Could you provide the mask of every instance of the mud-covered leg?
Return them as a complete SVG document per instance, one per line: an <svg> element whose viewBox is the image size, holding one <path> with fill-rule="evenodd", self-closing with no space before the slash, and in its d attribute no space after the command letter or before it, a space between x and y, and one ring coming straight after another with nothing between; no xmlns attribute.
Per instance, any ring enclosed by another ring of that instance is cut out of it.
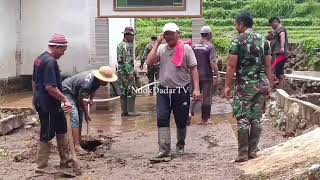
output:
<svg viewBox="0 0 320 180"><path fill-rule="evenodd" d="M238 135L238 156L235 161L236 162L243 162L248 160L248 151L249 143L248 145L249 135L249 130L250 124L249 120L245 118L242 118L238 120L238 131L237 129Z"/></svg>

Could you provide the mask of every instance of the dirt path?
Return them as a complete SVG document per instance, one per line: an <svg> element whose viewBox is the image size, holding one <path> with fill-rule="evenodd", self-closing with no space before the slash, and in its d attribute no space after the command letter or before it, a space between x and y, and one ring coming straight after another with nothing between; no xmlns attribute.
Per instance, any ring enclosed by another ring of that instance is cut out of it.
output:
<svg viewBox="0 0 320 180"><path fill-rule="evenodd" d="M108 112L98 113L94 115L95 119L91 130L96 135L106 139L106 144L98 147L97 151L80 158L83 174L79 179L191 179L238 179L241 174L238 163L230 163L237 154L237 146L236 137L234 131L236 127L235 122L230 115L231 110L230 106L224 100L217 98L214 99L212 118L215 123L214 125L204 126L197 125L199 114L193 119L193 123L188 129L186 148L186 155L174 159L169 163L151 164L148 159L156 154L158 148L156 122L154 112L154 101L142 98L138 102L137 109L142 112L141 117L130 119L121 119L118 107ZM34 172L34 159L36 151L38 126L31 129L20 129L8 135L0 137L0 179L54 179L54 175L48 175L38 176ZM269 121L266 121L260 145L261 149L275 145L285 140L271 126ZM49 163L53 166L60 164L56 148L54 148ZM175 129L173 125L171 130L172 144L172 150L174 150L176 141L175 134Z"/></svg>

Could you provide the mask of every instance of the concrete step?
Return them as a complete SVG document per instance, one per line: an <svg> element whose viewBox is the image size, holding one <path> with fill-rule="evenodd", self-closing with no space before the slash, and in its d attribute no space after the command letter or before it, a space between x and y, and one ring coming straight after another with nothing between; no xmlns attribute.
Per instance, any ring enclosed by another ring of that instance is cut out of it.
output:
<svg viewBox="0 0 320 180"><path fill-rule="evenodd" d="M320 145L319 141L320 137L320 128L317 129L292 139L273 147L265 149L258 153L259 157L255 159L248 161L247 163L241 164L240 169L244 171L243 175L245 179L283 179L304 178L310 176L309 168L313 165L319 163L320 159Z"/></svg>
<svg viewBox="0 0 320 180"><path fill-rule="evenodd" d="M12 131L12 130L20 127L23 126L23 118L26 116L20 115L11 115L9 116L4 118L0 120L0 135L4 135Z"/></svg>

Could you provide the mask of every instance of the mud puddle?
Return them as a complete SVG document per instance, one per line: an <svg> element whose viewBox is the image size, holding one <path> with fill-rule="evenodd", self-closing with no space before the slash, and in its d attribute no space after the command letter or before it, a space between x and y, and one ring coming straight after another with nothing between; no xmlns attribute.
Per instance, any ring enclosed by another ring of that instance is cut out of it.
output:
<svg viewBox="0 0 320 180"><path fill-rule="evenodd" d="M136 111L142 113L137 117L120 117L121 112L119 103L117 100L109 111L97 111L92 114L92 120L89 126L89 135L86 131L87 124L84 121L83 126L82 134L87 146L88 153L79 157L80 163L84 174L78 179L189 179L238 179L241 174L238 164L230 162L236 157L237 151L237 143L235 133L235 129L236 123L231 114L232 110L228 102L218 97L214 97L212 108L212 125L203 126L197 124L201 119L200 111L196 109L196 114L192 120L192 124L188 127L185 151L185 155L166 163L155 164L151 164L149 159L158 153L158 144L156 118L155 97L137 97L136 102ZM37 148L39 127L34 127L30 129L20 129L6 136L0 136L0 149L5 149L5 157L0 157L0 179L54 179L54 177L49 175L44 175L39 177L34 174L34 169L35 165L34 160ZM274 131L269 124L267 124L266 133L263 133L262 142L260 147L266 147L274 145L278 142L278 138L272 139L269 137L277 137ZM59 158L55 141L53 139L53 144L52 153L50 157L49 164L55 166L59 164ZM171 141L171 151L175 153L176 135L176 130L172 116Z"/></svg>

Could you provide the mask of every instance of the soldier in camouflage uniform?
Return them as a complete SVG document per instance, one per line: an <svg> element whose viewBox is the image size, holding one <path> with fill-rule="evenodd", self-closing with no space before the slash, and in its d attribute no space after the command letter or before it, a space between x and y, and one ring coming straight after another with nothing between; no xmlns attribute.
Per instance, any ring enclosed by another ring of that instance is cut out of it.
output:
<svg viewBox="0 0 320 180"><path fill-rule="evenodd" d="M159 76L159 63L155 64L157 65L152 66L148 65L147 68L147 75L149 82L150 83L154 82L154 79L158 80ZM145 62L147 58L147 56L150 52L153 47L154 42L157 40L157 35L153 35L151 38L151 42L148 44L146 46L144 50L143 57L142 55L140 68L142 71ZM154 94L153 93L153 89L154 85L150 86L151 92L150 90L150 95Z"/></svg>
<svg viewBox="0 0 320 180"><path fill-rule="evenodd" d="M231 98L231 89L233 76L236 71L236 81L234 89L233 102L234 117L237 119L238 125L238 158L234 161L239 162L247 161L250 158L255 158L256 156L257 147L262 129L262 122L261 118L265 108L265 104L268 99L269 93L269 84L272 80L270 48L268 43L264 36L256 33L252 30L253 20L249 13L243 13L236 18L236 28L240 35L232 41L229 58L226 79L224 94L226 98Z"/></svg>
<svg viewBox="0 0 320 180"><path fill-rule="evenodd" d="M122 42L117 46L117 59L118 65L117 74L119 78L119 86L121 93L120 99L122 112L121 116L138 115L134 112L135 98L135 94L134 90L135 86L135 75L134 68L133 45L134 35L136 34L133 28L131 27L126 27L124 32L124 38ZM133 112L128 112L128 105L132 107L133 107Z"/></svg>

